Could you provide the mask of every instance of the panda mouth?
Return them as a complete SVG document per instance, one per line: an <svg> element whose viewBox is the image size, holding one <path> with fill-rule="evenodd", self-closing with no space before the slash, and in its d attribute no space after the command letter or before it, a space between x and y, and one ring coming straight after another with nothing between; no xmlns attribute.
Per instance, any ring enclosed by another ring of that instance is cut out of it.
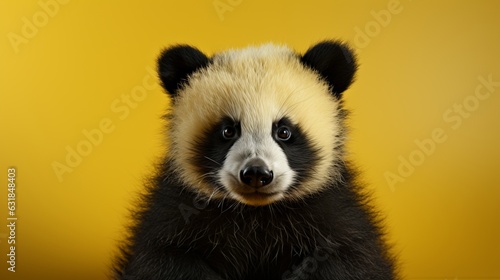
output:
<svg viewBox="0 0 500 280"><path fill-rule="evenodd" d="M263 198L267 198L272 197L279 194L279 192L269 193L262 192L256 191L255 192L243 193L237 193L241 196L243 196L249 198L257 198L255 199Z"/></svg>
<svg viewBox="0 0 500 280"><path fill-rule="evenodd" d="M240 202L248 205L257 206L261 206L270 204L274 202L283 198L284 194L283 190L279 186L279 180L263 187L259 188L253 188L248 186L241 183L235 175L229 174L230 182L225 188L229 192L231 197L236 200Z"/></svg>
<svg viewBox="0 0 500 280"><path fill-rule="evenodd" d="M282 195L282 193L280 192L267 193L263 192L255 191L253 192L237 192L237 200L248 205L259 206L270 204L275 201L279 199Z"/></svg>

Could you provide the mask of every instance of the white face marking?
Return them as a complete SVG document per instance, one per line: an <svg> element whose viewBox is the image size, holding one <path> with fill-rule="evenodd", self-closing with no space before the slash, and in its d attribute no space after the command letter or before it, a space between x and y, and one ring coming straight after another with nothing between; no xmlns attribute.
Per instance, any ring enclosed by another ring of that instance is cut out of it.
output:
<svg viewBox="0 0 500 280"><path fill-rule="evenodd" d="M241 136L234 144L229 151L222 168L219 173L221 182L232 198L249 205L265 205L281 199L294 180L295 173L289 166L286 155L280 147L274 140L271 134L270 124L268 132L252 133L243 130ZM266 186L256 189L244 184L240 178L240 173L249 163L257 160L264 163L268 170L272 171L273 175L272 181Z"/></svg>

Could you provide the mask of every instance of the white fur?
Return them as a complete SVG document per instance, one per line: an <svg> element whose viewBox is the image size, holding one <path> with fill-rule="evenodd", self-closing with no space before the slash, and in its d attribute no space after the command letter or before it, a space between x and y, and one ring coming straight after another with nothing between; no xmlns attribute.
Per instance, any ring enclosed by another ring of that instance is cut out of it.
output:
<svg viewBox="0 0 500 280"><path fill-rule="evenodd" d="M271 135L271 122L264 123L259 126L255 125L248 127L244 125L246 120L242 120L242 136L231 148L224 163L223 167L219 173L223 185L230 193L233 198L248 204L267 204L280 199L283 197L283 192L287 190L292 183L296 173L289 166L284 152L273 139ZM269 170L272 170L274 178L270 185L265 187L270 191L278 193L272 197L269 197L260 201L251 201L247 198L239 193L242 188L242 184L238 178L240 171L246 166L249 161L256 159L261 159ZM263 128L268 128L261 131L255 131L249 130L250 127Z"/></svg>

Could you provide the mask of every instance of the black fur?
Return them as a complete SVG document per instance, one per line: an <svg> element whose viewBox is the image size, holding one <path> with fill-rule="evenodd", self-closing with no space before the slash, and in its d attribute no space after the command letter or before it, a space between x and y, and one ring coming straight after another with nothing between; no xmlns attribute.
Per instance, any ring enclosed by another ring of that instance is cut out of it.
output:
<svg viewBox="0 0 500 280"><path fill-rule="evenodd" d="M343 92L350 86L353 81L357 66L354 54L348 46L339 42L331 41L324 41L310 48L301 58L301 62L307 66L317 71L326 81L330 86L332 91L337 98L340 98L342 92Z"/></svg>
<svg viewBox="0 0 500 280"><path fill-rule="evenodd" d="M173 96L176 96L179 89L181 89L188 80L189 75L202 68L207 66L210 62L210 60L207 56L197 49L191 46L185 45L178 45L164 50L158 59L158 72L164 88Z"/></svg>
<svg viewBox="0 0 500 280"><path fill-rule="evenodd" d="M131 234L114 266L114 279L133 280L311 280L367 280L389 280L396 279L394 263L385 244L379 220L355 180L355 173L341 157L335 167L339 177L327 184L322 192L313 194L295 201L284 200L268 205L255 207L242 204L231 199L209 200L194 192L181 181L167 158L152 181L134 217L135 225L130 229ZM302 58L303 62L318 71L331 85L335 94L340 98L340 93L347 88L353 77L356 62L338 56L344 48L335 43L325 42L310 49ZM207 59L191 60L181 56L200 52L184 47L167 50L159 61L162 81L166 89L174 95L191 72L209 63ZM209 174L212 168L218 169L234 139L223 139L222 130L226 125L238 127L238 123L228 119L224 119L205 132L207 139L193 139L209 158L199 159L196 163L204 174ZM318 153L307 144L299 126L294 126L286 118L273 125L273 135L279 126L286 125L292 130L292 138L279 144L287 154L301 154L301 158L289 158L291 167L304 172L298 181L305 180L314 173L309 168L318 158ZM339 114L342 119L346 112L339 108ZM168 65L180 62L188 66ZM203 62L196 66L196 61Z"/></svg>
<svg viewBox="0 0 500 280"><path fill-rule="evenodd" d="M123 259L116 268L116 279L145 280L193 280L203 279L252 280L307 279L311 280L336 279L382 280L395 279L392 261L387 253L376 218L366 199L357 188L351 171L345 166L341 167L341 178L325 191L305 198L300 202L287 202L258 207L247 206L233 202L206 201L186 189L177 179L167 163L160 171L136 218L140 222L133 229L133 234Z"/></svg>

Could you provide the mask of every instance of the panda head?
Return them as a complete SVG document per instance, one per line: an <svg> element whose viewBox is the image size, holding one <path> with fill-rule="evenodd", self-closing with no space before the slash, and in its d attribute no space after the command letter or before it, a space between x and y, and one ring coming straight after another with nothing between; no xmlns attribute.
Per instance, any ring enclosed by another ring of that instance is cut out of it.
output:
<svg viewBox="0 0 500 280"><path fill-rule="evenodd" d="M302 56L285 47L269 44L237 50L230 50L208 57L196 48L185 45L178 45L164 50L158 60L158 71L163 86L173 99L169 122L170 158L182 182L194 191L212 199L232 199L247 205L258 206L289 200L299 200L310 194L319 192L338 178L337 165L343 160L344 114L341 105L341 94L352 82L357 67L353 53L347 45L338 42L326 41L313 46Z"/></svg>

